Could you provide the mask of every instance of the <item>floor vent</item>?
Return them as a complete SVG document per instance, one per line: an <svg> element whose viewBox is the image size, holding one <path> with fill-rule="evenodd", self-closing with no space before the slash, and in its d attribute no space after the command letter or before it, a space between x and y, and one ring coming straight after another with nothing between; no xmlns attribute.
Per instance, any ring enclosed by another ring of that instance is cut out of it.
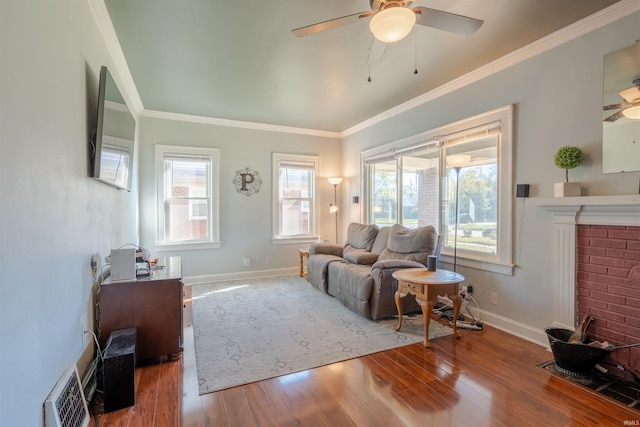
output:
<svg viewBox="0 0 640 427"><path fill-rule="evenodd" d="M64 373L57 383L45 402L44 406L45 412L45 427L84 427L88 426L90 419L87 405L86 403L76 367L72 364Z"/></svg>

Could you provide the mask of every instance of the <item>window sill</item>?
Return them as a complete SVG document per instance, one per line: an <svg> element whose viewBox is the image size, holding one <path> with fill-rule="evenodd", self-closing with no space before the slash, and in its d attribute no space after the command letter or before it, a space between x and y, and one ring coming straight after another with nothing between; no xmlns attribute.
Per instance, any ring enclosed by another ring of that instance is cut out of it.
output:
<svg viewBox="0 0 640 427"><path fill-rule="evenodd" d="M271 242L275 245L300 244L309 244L317 242L317 237L309 236L304 237L290 238L273 238Z"/></svg>
<svg viewBox="0 0 640 427"><path fill-rule="evenodd" d="M514 275L516 265L502 263L496 259L496 261L483 259L462 258L459 254L456 262L458 266L462 266L505 275ZM441 254L440 261L450 265L449 269L453 269L453 256L445 254Z"/></svg>
<svg viewBox="0 0 640 427"><path fill-rule="evenodd" d="M161 244L156 244L154 247L156 251L161 252L173 251L192 250L202 250L220 248L222 243L219 240L214 242L192 243Z"/></svg>

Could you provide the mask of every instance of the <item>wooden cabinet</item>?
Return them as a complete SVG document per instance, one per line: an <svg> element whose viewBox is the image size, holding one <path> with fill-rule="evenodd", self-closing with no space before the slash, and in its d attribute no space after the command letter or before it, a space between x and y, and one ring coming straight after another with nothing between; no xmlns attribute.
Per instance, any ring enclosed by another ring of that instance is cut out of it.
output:
<svg viewBox="0 0 640 427"><path fill-rule="evenodd" d="M180 257L159 258L157 266L165 266L161 269L154 269L151 275L132 281L111 282L109 278L100 285L99 319L100 323L100 345L103 350L112 330L137 327L136 360L143 360L167 356L172 360L177 358L183 349L183 287Z"/></svg>

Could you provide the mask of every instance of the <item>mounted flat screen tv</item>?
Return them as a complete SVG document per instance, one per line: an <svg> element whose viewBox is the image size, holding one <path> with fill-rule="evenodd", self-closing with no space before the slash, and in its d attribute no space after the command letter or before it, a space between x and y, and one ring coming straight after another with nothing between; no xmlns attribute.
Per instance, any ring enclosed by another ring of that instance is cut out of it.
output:
<svg viewBox="0 0 640 427"><path fill-rule="evenodd" d="M121 189L131 190L135 129L135 121L107 68L102 65L100 73L96 127L90 138L89 144L90 160L90 175L95 179Z"/></svg>

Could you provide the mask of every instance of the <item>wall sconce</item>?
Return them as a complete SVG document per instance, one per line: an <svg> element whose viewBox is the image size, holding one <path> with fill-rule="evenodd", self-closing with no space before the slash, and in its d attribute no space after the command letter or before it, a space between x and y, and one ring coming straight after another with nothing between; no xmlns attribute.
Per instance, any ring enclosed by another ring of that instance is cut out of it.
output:
<svg viewBox="0 0 640 427"><path fill-rule="evenodd" d="M330 214L335 214L335 240L338 244L338 218L337 211L338 213L337 200L337 186L343 181L343 177L332 177L327 179L334 187L334 203L330 205Z"/></svg>

